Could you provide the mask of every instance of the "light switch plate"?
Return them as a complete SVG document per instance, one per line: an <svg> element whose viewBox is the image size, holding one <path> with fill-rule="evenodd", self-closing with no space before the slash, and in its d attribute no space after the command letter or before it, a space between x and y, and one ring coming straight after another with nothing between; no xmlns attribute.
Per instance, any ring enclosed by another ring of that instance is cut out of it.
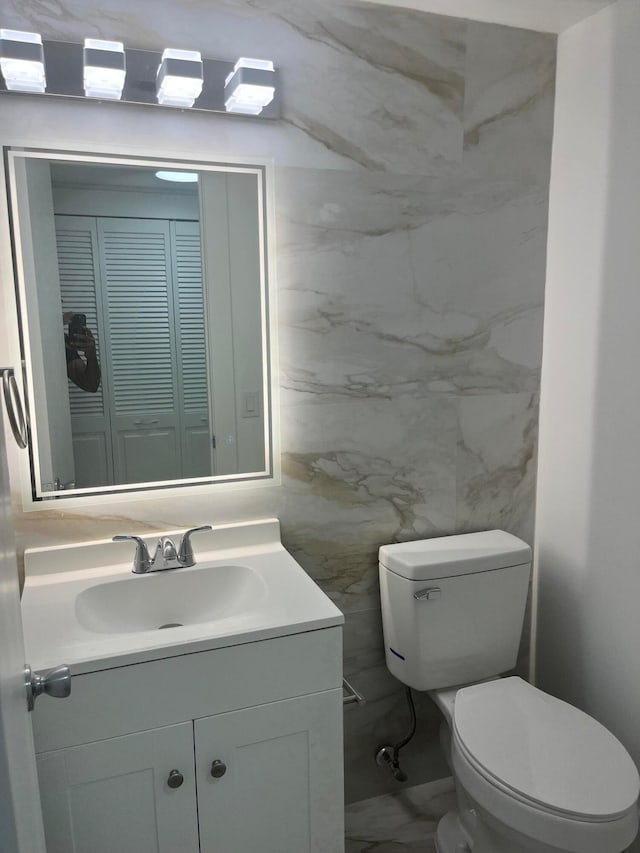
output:
<svg viewBox="0 0 640 853"><path fill-rule="evenodd" d="M242 411L241 415L243 418L256 417L260 417L260 407L259 396L257 392L244 392L242 398Z"/></svg>

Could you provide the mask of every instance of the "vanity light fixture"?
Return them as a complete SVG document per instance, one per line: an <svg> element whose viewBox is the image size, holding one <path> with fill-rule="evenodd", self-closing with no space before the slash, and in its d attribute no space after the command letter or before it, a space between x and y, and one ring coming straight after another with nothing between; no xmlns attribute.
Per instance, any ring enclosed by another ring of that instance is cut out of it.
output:
<svg viewBox="0 0 640 853"><path fill-rule="evenodd" d="M38 93L44 93L46 89L44 51L41 34L7 29L0 29L0 65L7 89L11 91Z"/></svg>
<svg viewBox="0 0 640 853"><path fill-rule="evenodd" d="M227 77L225 81L225 107L228 112L240 113L251 115L259 115L265 106L271 103L275 94L275 71L273 61L242 57L236 63L233 70Z"/></svg>
<svg viewBox="0 0 640 853"><path fill-rule="evenodd" d="M162 59L157 72L157 98L159 103L163 105L190 108L201 93L203 86L203 66L201 52L168 48L163 51Z"/></svg>
<svg viewBox="0 0 640 853"><path fill-rule="evenodd" d="M198 181L198 173L175 171L165 171L161 170L155 172L155 176L160 179L166 181L188 183L194 183Z"/></svg>
<svg viewBox="0 0 640 853"><path fill-rule="evenodd" d="M86 38L84 42L83 55L84 66L83 81L85 95L89 97L119 100L122 96L126 73L126 62L123 42Z"/></svg>
<svg viewBox="0 0 640 853"><path fill-rule="evenodd" d="M272 61L243 57L235 61L202 57L201 51L169 48L159 51L140 50L126 46L120 41L86 38L81 43L43 40L40 34L4 28L0 19L0 97L33 93L46 96L158 107L170 107L228 115L258 117L262 120L277 120L281 114L279 76Z"/></svg>

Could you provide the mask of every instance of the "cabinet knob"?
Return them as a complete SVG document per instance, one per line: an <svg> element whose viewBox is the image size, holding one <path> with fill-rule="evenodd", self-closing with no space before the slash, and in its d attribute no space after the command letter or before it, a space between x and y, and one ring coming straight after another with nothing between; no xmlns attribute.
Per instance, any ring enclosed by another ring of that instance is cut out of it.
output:
<svg viewBox="0 0 640 853"><path fill-rule="evenodd" d="M215 778L220 778L226 774L227 768L226 764L222 761L217 759L212 762L211 769L211 776Z"/></svg>
<svg viewBox="0 0 640 853"><path fill-rule="evenodd" d="M184 778L182 774L176 769L170 771L167 781L168 786L173 789L179 788L184 782Z"/></svg>

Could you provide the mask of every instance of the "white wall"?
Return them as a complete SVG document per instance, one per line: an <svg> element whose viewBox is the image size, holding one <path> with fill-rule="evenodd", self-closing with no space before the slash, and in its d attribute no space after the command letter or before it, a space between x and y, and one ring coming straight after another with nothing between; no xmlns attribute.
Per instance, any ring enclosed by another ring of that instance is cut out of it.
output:
<svg viewBox="0 0 640 853"><path fill-rule="evenodd" d="M53 204L49 163L42 161L32 161L16 165L16 183L19 197L21 256L29 324L25 332L29 340L33 386L32 405L38 416L38 432L37 443L40 462L40 475L43 488L52 489L57 478L64 484L75 481L75 473L71 434L71 426L59 276L53 214Z"/></svg>
<svg viewBox="0 0 640 853"><path fill-rule="evenodd" d="M135 218L139 217L165 219L177 219L198 220L200 215L197 192L190 193L172 192L151 192L136 188L132 191L124 191L116 187L112 188L95 186L85 188L69 187L54 183L53 194L55 213L77 216L79 211L88 216L113 216Z"/></svg>
<svg viewBox="0 0 640 853"><path fill-rule="evenodd" d="M553 161L541 409L537 523L537 544L539 613L537 631L537 679L539 686L584 708L616 733L640 763L640 246L640 5L634 0L623 0L560 35Z"/></svg>

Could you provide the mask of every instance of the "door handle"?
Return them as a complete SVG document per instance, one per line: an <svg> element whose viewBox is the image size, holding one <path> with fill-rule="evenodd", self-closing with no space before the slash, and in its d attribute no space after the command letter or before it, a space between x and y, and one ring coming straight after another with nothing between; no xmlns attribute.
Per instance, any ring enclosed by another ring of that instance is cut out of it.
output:
<svg viewBox="0 0 640 853"><path fill-rule="evenodd" d="M71 674L70 667L66 665L61 665L50 670L43 675L33 672L31 668L27 663L24 670L25 685L27 696L28 711L33 711L36 698L44 693L54 698L67 698L71 692Z"/></svg>
<svg viewBox="0 0 640 853"><path fill-rule="evenodd" d="M13 368L6 368L2 370L2 379L4 399L8 417L12 432L16 442L21 449L26 449L28 442L28 437L27 424L23 406L21 402L18 388Z"/></svg>

